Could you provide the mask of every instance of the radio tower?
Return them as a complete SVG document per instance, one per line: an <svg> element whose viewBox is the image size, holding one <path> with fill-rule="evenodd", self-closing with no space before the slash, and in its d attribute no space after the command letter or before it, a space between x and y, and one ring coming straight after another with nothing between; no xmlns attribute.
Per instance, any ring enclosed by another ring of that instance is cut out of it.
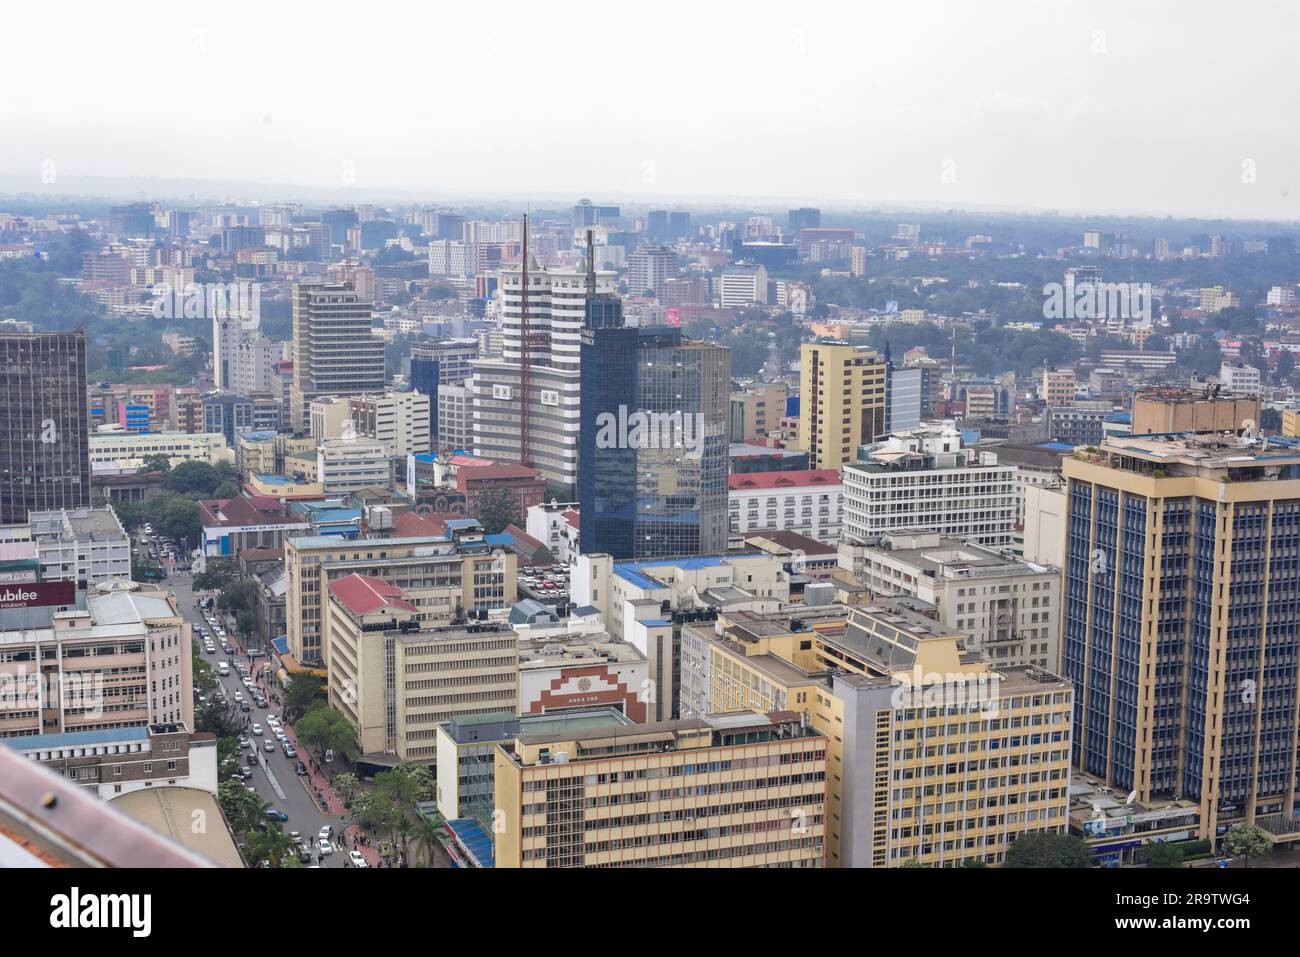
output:
<svg viewBox="0 0 1300 957"><path fill-rule="evenodd" d="M540 343L541 334L531 333L529 322L529 294L528 213L523 214L523 229L521 263L520 335L520 412L521 444L520 461L522 465L532 467L530 443L530 369L533 348Z"/></svg>

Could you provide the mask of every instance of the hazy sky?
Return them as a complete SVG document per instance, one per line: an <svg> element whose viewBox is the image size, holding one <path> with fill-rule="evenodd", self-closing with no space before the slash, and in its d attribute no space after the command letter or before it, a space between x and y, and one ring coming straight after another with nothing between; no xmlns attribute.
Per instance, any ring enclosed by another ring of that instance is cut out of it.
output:
<svg viewBox="0 0 1300 957"><path fill-rule="evenodd" d="M1300 218L1300 87L1294 70L1300 3L1259 0L1098 0L1075 2L1016 0L737 3L702 0L514 2L182 3L80 4L64 18L50 5L7 4L0 95L0 174L17 174L41 190L43 168L58 177L163 177L427 191L430 199L451 193L653 201L656 196L745 197L852 204L881 201L1276 218Z"/></svg>

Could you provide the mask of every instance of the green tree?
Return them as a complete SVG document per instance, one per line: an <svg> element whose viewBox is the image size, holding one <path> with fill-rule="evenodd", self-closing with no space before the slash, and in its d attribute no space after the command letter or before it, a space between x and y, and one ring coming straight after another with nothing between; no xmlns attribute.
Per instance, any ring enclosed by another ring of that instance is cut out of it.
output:
<svg viewBox="0 0 1300 957"><path fill-rule="evenodd" d="M345 806L349 806L354 798L360 790L360 781L354 772L343 772L335 777L332 782L333 789L342 800Z"/></svg>
<svg viewBox="0 0 1300 957"><path fill-rule="evenodd" d="M1076 837L1048 832L1028 833L1016 839L1007 850L1005 866L1013 868L1085 868L1091 865L1091 854L1085 842Z"/></svg>
<svg viewBox="0 0 1300 957"><path fill-rule="evenodd" d="M1144 845L1142 850L1143 856L1148 866L1154 868L1182 868L1184 861L1184 852L1182 848L1173 844L1161 842Z"/></svg>
<svg viewBox="0 0 1300 957"><path fill-rule="evenodd" d="M519 498L508 490L501 488L493 488L484 491L478 495L478 518L487 534L499 534L509 525L513 524L519 526L522 520L519 513Z"/></svg>
<svg viewBox="0 0 1300 957"><path fill-rule="evenodd" d="M158 472L166 475L171 469L171 462L170 457L162 454L152 454L143 457L143 465L146 472Z"/></svg>
<svg viewBox="0 0 1300 957"><path fill-rule="evenodd" d="M279 823L271 823L262 830L249 832L246 850L248 862L257 867L263 860L268 861L272 868L288 867L291 860L296 862L295 841L283 831Z"/></svg>
<svg viewBox="0 0 1300 957"><path fill-rule="evenodd" d="M1230 857L1244 857L1245 867L1249 867L1249 857L1262 855L1272 847L1272 841L1267 832L1254 825L1242 821L1231 826L1223 838L1223 849Z"/></svg>
<svg viewBox="0 0 1300 957"><path fill-rule="evenodd" d="M212 465L199 461L188 461L179 464L163 477L162 484L165 490L180 494L197 494L204 497L210 496L222 480Z"/></svg>
<svg viewBox="0 0 1300 957"><path fill-rule="evenodd" d="M307 741L319 751L332 750L346 758L349 762L354 761L359 752L357 748L355 730L341 713L331 708L322 705L311 710L296 722L295 728L300 738Z"/></svg>
<svg viewBox="0 0 1300 957"><path fill-rule="evenodd" d="M239 571L237 563L234 559L224 558L210 558L205 561L205 567L204 571L194 576L192 584L195 590L205 591L222 590L239 580Z"/></svg>
<svg viewBox="0 0 1300 957"><path fill-rule="evenodd" d="M265 823L265 814L270 806L240 782L224 781L218 784L218 802L231 830L237 833L245 833Z"/></svg>
<svg viewBox="0 0 1300 957"><path fill-rule="evenodd" d="M442 837L445 833L440 823L441 818L433 819L422 819L416 829L413 841L413 847L418 857L423 859L425 867L433 867Z"/></svg>
<svg viewBox="0 0 1300 957"><path fill-rule="evenodd" d="M195 730L202 732L212 733L219 739L223 737L237 737L244 732L244 716L233 704L210 698L207 702L195 708Z"/></svg>
<svg viewBox="0 0 1300 957"><path fill-rule="evenodd" d="M306 714L318 705L323 705L325 701L325 683L323 679L311 674L299 674L292 677L284 696L284 708L291 719L295 716Z"/></svg>

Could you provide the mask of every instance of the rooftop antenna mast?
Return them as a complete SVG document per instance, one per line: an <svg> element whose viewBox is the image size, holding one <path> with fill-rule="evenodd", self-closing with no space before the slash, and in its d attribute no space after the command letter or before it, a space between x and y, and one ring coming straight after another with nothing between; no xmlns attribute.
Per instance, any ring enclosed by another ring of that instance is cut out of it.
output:
<svg viewBox="0 0 1300 957"><path fill-rule="evenodd" d="M587 245L587 263L586 276L587 280L586 301L590 302L596 298L596 271L594 265L594 247L593 230L587 229L586 233Z"/></svg>

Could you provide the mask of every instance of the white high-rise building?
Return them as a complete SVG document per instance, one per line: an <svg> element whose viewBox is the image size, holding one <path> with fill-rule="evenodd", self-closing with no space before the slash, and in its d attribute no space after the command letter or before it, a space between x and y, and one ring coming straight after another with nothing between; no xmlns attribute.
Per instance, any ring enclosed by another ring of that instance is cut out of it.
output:
<svg viewBox="0 0 1300 957"><path fill-rule="evenodd" d="M290 344L270 339L256 329L245 329L240 319L219 318L213 320L214 364L214 383L218 390L243 394L272 391L275 364L288 357Z"/></svg>
<svg viewBox="0 0 1300 957"><path fill-rule="evenodd" d="M718 285L720 303L721 307L726 308L767 302L767 274L765 268L761 266L738 266L727 268L722 272Z"/></svg>
<svg viewBox="0 0 1300 957"><path fill-rule="evenodd" d="M404 458L409 455L422 454L430 452L430 396L414 391L398 391L381 394L353 397L349 400L351 422L358 433L383 443L391 456Z"/></svg>
<svg viewBox="0 0 1300 957"><path fill-rule="evenodd" d="M630 296L642 296L648 289L657 297L665 281L679 274L679 262L676 250L668 246L644 246L637 249L632 255L629 261L628 292Z"/></svg>
<svg viewBox="0 0 1300 957"><path fill-rule="evenodd" d="M567 496L576 494L580 421L580 378L578 369L534 364L530 369L529 422L531 464L557 493ZM473 363L474 373L467 385L472 405L472 437L474 454L504 462L517 463L521 461L521 379L519 363L484 360Z"/></svg>
<svg viewBox="0 0 1300 957"><path fill-rule="evenodd" d="M931 530L950 537L968 538L994 548L1012 545L1017 506L1016 468L998 464L995 453L962 447L961 434L950 421L890 435L884 441L861 448L856 462L844 465L844 504L841 540L869 545L885 534L905 530Z"/></svg>
<svg viewBox="0 0 1300 957"><path fill-rule="evenodd" d="M382 392L385 384L385 354L383 341L371 333L373 303L360 297L354 289L340 284L299 283L293 289L293 379L290 403L291 425L295 431L306 431L310 400L323 395L343 396Z"/></svg>
<svg viewBox="0 0 1300 957"><path fill-rule="evenodd" d="M472 395L468 387L462 384L440 384L438 388L437 401L437 416L438 422L437 443L438 447L455 451L472 448L473 437L472 422Z"/></svg>
<svg viewBox="0 0 1300 957"><path fill-rule="evenodd" d="M583 269L543 269L533 261L529 267L528 310L530 332L539 336L530 352L534 367L540 363L577 371L580 359L580 334L584 319L587 279ZM521 359L520 328L522 293L522 270L502 270L500 278L500 301L504 346L503 357L508 362L517 362ZM597 294L614 294L616 274L599 270L596 275Z"/></svg>

